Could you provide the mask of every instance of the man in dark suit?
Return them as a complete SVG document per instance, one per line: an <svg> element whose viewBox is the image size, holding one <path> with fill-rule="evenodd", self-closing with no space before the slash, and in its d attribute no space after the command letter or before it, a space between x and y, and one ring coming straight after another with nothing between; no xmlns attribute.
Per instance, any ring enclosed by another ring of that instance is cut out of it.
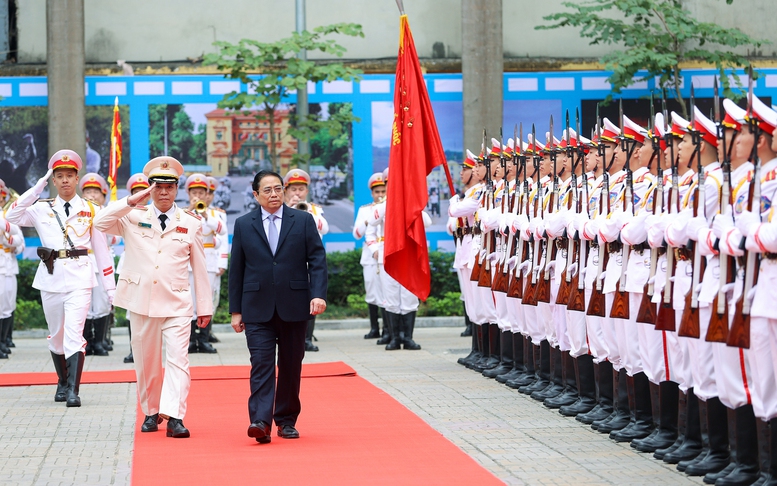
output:
<svg viewBox="0 0 777 486"><path fill-rule="evenodd" d="M278 425L278 436L284 438L299 438L295 425L301 408L299 396L302 360L304 356L307 321L325 310L327 285L326 255L312 215L283 205L283 182L279 174L269 171L260 171L252 181L253 195L261 207L235 220L229 275L229 305L232 316L232 326L238 333L245 330L251 358L251 394L249 398L250 427L247 434L261 443L269 443L272 419ZM278 350L278 377L276 390L275 367L276 342Z"/></svg>

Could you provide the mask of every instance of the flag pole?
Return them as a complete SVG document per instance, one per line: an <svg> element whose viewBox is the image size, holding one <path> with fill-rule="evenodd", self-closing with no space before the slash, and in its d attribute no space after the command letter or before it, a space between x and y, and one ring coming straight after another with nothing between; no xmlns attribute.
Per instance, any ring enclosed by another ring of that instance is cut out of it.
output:
<svg viewBox="0 0 777 486"><path fill-rule="evenodd" d="M403 4L403 0L396 0L397 5L399 9L401 15L405 15L405 13Z"/></svg>

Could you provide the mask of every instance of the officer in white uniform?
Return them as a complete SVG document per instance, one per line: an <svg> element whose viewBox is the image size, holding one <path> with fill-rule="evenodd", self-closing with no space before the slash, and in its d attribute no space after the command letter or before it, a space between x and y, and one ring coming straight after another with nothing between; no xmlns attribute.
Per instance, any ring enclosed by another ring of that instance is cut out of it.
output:
<svg viewBox="0 0 777 486"><path fill-rule="evenodd" d="M11 352L12 343L10 336L13 325L13 314L16 308L18 264L17 255L22 253L25 247L24 239L20 227L7 221L4 217L0 216L0 341L0 359L6 359ZM0 208L4 207L10 192L1 179L0 182Z"/></svg>
<svg viewBox="0 0 777 486"><path fill-rule="evenodd" d="M92 261L88 256L92 250L110 302L115 290L114 271L105 236L91 226L98 207L77 195L78 173L82 166L82 159L73 150L59 150L49 160L49 171L29 190L22 194L6 213L6 219L14 224L36 227L42 245L37 252L44 259L39 266L32 286L41 291L42 305L49 329L48 344L58 376L58 386L54 401L66 401L69 408L82 405L78 395L86 342L83 337L83 328L90 304L92 290L97 284ZM44 200L39 199L51 175L58 197Z"/></svg>

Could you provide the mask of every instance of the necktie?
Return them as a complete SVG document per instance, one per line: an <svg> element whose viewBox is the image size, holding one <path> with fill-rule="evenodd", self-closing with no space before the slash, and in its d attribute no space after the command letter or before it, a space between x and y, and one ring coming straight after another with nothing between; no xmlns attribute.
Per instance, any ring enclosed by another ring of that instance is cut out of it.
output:
<svg viewBox="0 0 777 486"><path fill-rule="evenodd" d="M69 217L69 211L71 206L69 202L65 202L64 206L65 212L67 217Z"/></svg>
<svg viewBox="0 0 777 486"><path fill-rule="evenodd" d="M274 256L276 251L278 242L278 233L275 221L278 217L275 215L269 215L268 236L268 240L271 250Z"/></svg>
<svg viewBox="0 0 777 486"><path fill-rule="evenodd" d="M166 229L166 221L168 218L166 214L161 214L159 217L161 227L163 231Z"/></svg>

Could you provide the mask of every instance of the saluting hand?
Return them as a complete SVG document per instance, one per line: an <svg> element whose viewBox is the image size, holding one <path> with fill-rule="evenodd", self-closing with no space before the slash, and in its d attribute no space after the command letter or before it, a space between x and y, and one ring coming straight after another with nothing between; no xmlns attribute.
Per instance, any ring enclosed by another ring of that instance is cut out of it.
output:
<svg viewBox="0 0 777 486"><path fill-rule="evenodd" d="M128 197L127 202L129 206L133 207L137 205L145 203L150 197L151 192L154 188L157 182L154 182L147 188L135 194Z"/></svg>

